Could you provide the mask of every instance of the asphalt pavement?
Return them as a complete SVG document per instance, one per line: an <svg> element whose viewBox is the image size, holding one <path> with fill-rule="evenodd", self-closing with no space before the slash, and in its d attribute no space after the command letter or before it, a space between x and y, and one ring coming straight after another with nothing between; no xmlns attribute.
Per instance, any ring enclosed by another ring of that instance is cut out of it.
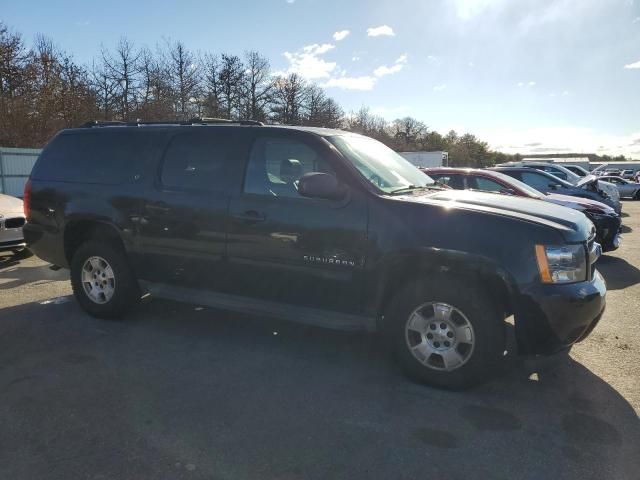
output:
<svg viewBox="0 0 640 480"><path fill-rule="evenodd" d="M53 271L35 257L20 261L0 253L0 479L300 479L356 478L385 479L443 478L448 479L640 479L640 254L640 202L625 201L623 247L599 260L599 267L608 284L608 308L594 333L569 354L541 360L509 358L498 379L467 392L453 393L412 383L401 374L375 335L337 332L159 300L144 301L125 321L100 321L84 314L70 296L67 271Z"/></svg>

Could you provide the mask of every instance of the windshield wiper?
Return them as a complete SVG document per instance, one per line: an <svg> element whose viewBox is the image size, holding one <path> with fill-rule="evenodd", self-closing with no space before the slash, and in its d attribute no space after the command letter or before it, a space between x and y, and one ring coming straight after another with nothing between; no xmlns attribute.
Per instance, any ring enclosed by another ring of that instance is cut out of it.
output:
<svg viewBox="0 0 640 480"><path fill-rule="evenodd" d="M434 185L429 185L419 186L413 185L409 185L393 190L389 191L388 194L391 195L399 193L416 191L418 190L433 189L437 189L439 190L443 188L439 187L438 187Z"/></svg>

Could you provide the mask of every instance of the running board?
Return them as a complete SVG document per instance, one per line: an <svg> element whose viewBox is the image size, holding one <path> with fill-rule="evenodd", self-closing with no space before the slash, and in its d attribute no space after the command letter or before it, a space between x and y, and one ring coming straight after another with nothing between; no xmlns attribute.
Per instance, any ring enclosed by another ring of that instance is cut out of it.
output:
<svg viewBox="0 0 640 480"><path fill-rule="evenodd" d="M337 330L350 331L375 331L377 322L374 318L294 305L220 293L152 282L140 281L140 286L150 294L155 297L186 303L211 307L259 316L264 315L293 322Z"/></svg>

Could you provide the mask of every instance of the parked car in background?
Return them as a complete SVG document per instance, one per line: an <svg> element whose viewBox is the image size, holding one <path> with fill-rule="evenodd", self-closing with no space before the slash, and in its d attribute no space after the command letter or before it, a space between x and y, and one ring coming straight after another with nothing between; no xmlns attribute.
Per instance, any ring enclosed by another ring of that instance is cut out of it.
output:
<svg viewBox="0 0 640 480"><path fill-rule="evenodd" d="M626 169L622 171L620 175L623 179L628 180L634 180L635 174L635 170L631 169Z"/></svg>
<svg viewBox="0 0 640 480"><path fill-rule="evenodd" d="M584 177L590 174L590 172L582 167L578 165L569 165L563 164L564 167L580 177Z"/></svg>
<svg viewBox="0 0 640 480"><path fill-rule="evenodd" d="M506 317L513 314L518 353L546 354L566 349L589 335L604 312L606 286L594 263L601 253L593 224L581 213L543 201L443 188L384 144L364 136L336 130L307 127L265 126L258 122L196 121L171 124L95 124L58 133L44 148L25 187L26 235L29 246L45 261L70 269L71 284L79 306L95 317L119 317L136 304L143 294L334 328L375 330L383 335L407 373L423 382L450 388L464 388L499 373L506 346Z"/></svg>
<svg viewBox="0 0 640 480"><path fill-rule="evenodd" d="M8 195L0 194L0 251L12 251L17 254L22 254L27 253L25 250L26 245L23 234L23 227L25 224L25 216L23 210L23 201L17 198Z"/></svg>
<svg viewBox="0 0 640 480"><path fill-rule="evenodd" d="M576 185L560 179L546 172L526 167L505 167L499 166L491 169L503 173L519 180L533 188L543 193L555 193L594 200L605 204L611 207L620 215L622 207L619 198L619 194L616 187L612 185L616 192L617 201L613 199L605 192L599 189L600 185L607 182L598 182L595 176L590 175L584 178Z"/></svg>
<svg viewBox="0 0 640 480"><path fill-rule="evenodd" d="M469 189L531 198L553 203L577 210L585 214L594 224L596 228L596 239L602 246L604 251L611 251L617 249L620 244L619 234L621 223L621 217L610 207L598 201L572 196L563 195L555 193L543 193L512 177L496 171L485 169L469 169L441 167L421 169L437 183L456 189Z"/></svg>
<svg viewBox="0 0 640 480"><path fill-rule="evenodd" d="M597 189L604 192L615 202L619 203L619 194L615 186L606 182L600 180L594 175L580 176L562 165L549 162L508 162L499 166L513 166L533 168L550 174L575 186L582 186L587 184L587 179L590 182L597 182Z"/></svg>
<svg viewBox="0 0 640 480"><path fill-rule="evenodd" d="M627 180L621 177L611 176L606 176L601 178L610 183L614 184L618 188L620 196L624 198L632 198L640 201L640 184L633 181Z"/></svg>

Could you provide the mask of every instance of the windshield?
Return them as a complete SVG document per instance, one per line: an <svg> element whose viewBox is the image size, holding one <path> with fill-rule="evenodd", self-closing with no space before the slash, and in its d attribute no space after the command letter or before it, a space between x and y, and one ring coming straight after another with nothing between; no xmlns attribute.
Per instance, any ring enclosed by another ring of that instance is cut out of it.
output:
<svg viewBox="0 0 640 480"><path fill-rule="evenodd" d="M338 136L327 138L359 171L368 181L385 192L390 193L401 190L417 188L423 188L435 185L434 180L398 154L380 142L367 137L354 135Z"/></svg>

